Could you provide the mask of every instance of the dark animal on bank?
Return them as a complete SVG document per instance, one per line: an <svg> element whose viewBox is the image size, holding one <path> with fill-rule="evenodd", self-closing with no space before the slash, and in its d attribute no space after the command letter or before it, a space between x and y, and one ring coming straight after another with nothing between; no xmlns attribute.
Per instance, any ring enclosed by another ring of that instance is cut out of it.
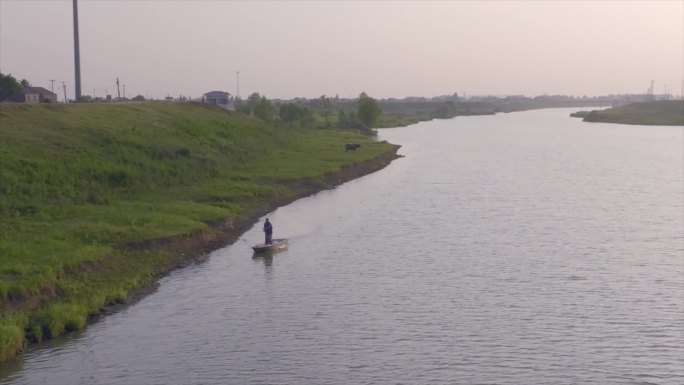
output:
<svg viewBox="0 0 684 385"><path fill-rule="evenodd" d="M345 151L354 151L362 145L355 143L347 143L345 147Z"/></svg>

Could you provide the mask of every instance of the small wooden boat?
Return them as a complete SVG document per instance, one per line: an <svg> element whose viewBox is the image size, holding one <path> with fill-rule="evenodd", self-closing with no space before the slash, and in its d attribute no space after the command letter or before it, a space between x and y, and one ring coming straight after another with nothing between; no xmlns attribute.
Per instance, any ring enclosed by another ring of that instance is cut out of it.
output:
<svg viewBox="0 0 684 385"><path fill-rule="evenodd" d="M287 248L288 243L288 239L273 239L271 244L258 244L252 247L255 252L269 252L281 250Z"/></svg>

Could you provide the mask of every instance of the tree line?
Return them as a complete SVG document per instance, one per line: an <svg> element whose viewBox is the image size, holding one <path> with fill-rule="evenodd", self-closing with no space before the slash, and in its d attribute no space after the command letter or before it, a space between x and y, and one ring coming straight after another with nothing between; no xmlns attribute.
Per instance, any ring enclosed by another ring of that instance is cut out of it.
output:
<svg viewBox="0 0 684 385"><path fill-rule="evenodd" d="M4 74L0 73L0 102L7 99L11 99L15 97L21 93L22 89L26 88L31 86L30 82L25 79L18 81L15 77L10 74Z"/></svg>
<svg viewBox="0 0 684 385"><path fill-rule="evenodd" d="M382 110L376 100L363 92L359 96L355 109L336 108L333 98L324 95L315 99L281 103L272 101L256 92L244 100L236 100L236 112L252 116L268 123L305 128L330 128L357 129L367 133L373 133L372 128L376 126L382 114ZM32 86L25 78L18 82L11 74L5 75L0 72L0 101L12 99L21 93L24 88ZM86 103L99 101L90 96L84 94L79 102ZM141 94L129 100L136 101L144 101L145 99Z"/></svg>
<svg viewBox="0 0 684 385"><path fill-rule="evenodd" d="M365 132L372 133L372 128L375 127L382 115L382 111L377 101L363 92L358 97L356 109L345 110L340 108L336 112L333 99L326 95L310 100L281 103L272 101L255 91L246 100L236 100L236 112L252 116L265 122L303 128L328 128L357 129Z"/></svg>

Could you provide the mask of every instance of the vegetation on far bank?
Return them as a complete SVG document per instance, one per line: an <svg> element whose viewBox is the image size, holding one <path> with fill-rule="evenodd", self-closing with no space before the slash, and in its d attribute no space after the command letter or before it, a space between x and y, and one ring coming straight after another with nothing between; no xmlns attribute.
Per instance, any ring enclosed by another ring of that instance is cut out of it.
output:
<svg viewBox="0 0 684 385"><path fill-rule="evenodd" d="M603 110L595 110L587 113L583 120L586 122L594 122L615 123L637 125L669 125L684 126L684 101L680 100L667 101L663 100L652 102L634 103Z"/></svg>
<svg viewBox="0 0 684 385"><path fill-rule="evenodd" d="M571 113L570 112L570 117L580 118L584 118L589 115L589 113L592 111L579 111Z"/></svg>
<svg viewBox="0 0 684 385"><path fill-rule="evenodd" d="M104 305L124 301L132 290L152 283L159 272L183 259L178 254L160 250L152 251L130 246L156 239L165 239L212 230L211 223L249 215L295 196L297 183L307 179L313 181L346 165L371 160L396 149L392 144L376 142L356 130L310 129L294 125L276 125L207 105L192 103L137 103L133 104L0 104L0 298L0 362L12 357L30 341L40 341L84 326L89 316L98 313ZM362 147L354 152L346 152L343 145L348 142L361 143Z"/></svg>

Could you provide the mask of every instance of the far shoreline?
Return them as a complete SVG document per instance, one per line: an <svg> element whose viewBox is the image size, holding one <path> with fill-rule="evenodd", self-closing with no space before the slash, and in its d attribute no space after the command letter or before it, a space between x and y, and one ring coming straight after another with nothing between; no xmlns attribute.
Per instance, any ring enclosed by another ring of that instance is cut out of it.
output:
<svg viewBox="0 0 684 385"><path fill-rule="evenodd" d="M669 101L661 100L663 101L645 102L628 104L601 110L583 111L578 111L569 115L573 117L583 118L584 122L595 123L610 123L632 125L673 126L684 126L684 100L677 100Z"/></svg>

